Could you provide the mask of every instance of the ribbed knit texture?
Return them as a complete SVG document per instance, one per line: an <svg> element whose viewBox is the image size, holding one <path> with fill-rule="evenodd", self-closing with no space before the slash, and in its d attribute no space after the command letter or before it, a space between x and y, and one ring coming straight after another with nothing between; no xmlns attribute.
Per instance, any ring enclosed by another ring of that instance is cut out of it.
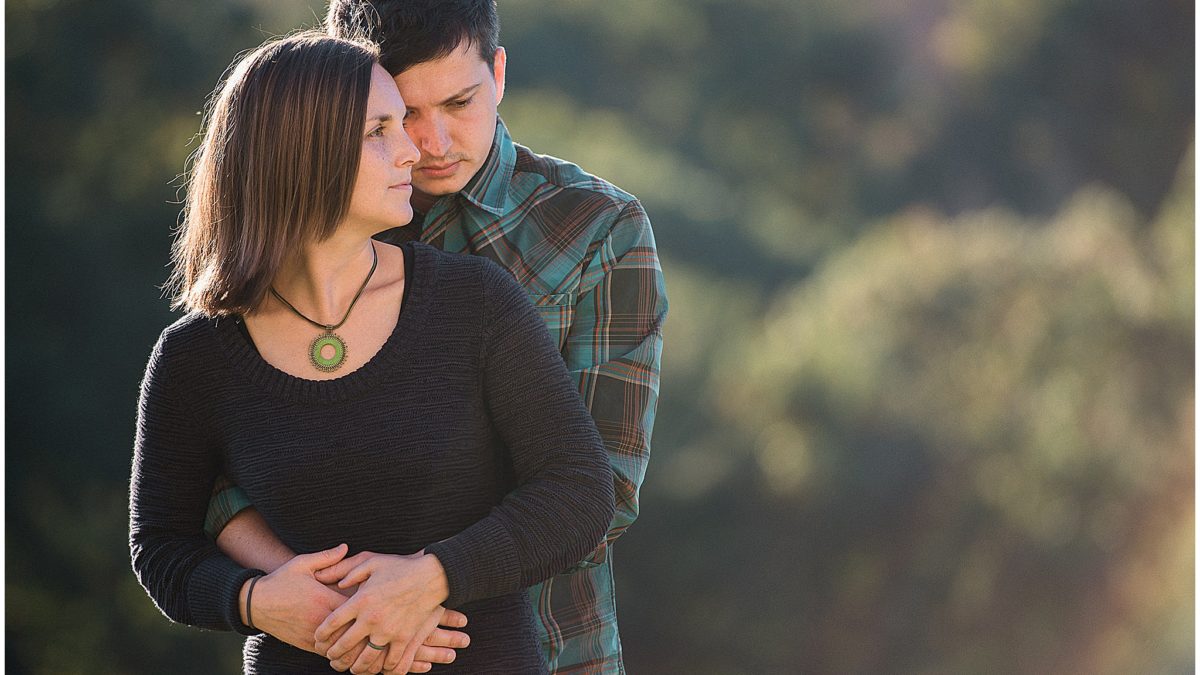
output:
<svg viewBox="0 0 1200 675"><path fill-rule="evenodd" d="M587 555L602 538L614 513L612 476L597 432L542 321L523 290L508 273L485 259L444 253L423 244L412 244L414 259L406 302L393 333L369 363L335 381L304 380L275 369L240 335L234 322L189 315L165 329L153 351L142 387L132 476L130 541L134 570L157 605L172 619L200 627L251 633L240 621L236 602L241 583L254 574L225 557L202 531L213 480L222 471L244 489L272 529L291 550L308 553L348 542L352 553L363 550L407 554L423 548L439 557L451 588L446 604L467 613L472 643L445 672L538 672L543 669L528 604L520 589L566 569ZM246 644L246 672L333 672L325 660L260 635Z"/></svg>

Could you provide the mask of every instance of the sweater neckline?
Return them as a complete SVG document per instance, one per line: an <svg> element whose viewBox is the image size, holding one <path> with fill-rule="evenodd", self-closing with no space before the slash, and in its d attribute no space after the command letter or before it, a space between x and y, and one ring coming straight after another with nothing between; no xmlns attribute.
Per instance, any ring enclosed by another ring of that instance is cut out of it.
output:
<svg viewBox="0 0 1200 675"><path fill-rule="evenodd" d="M280 398L300 402L338 401L352 398L379 385L385 374L392 373L402 362L403 347L418 337L428 309L428 291L436 285L438 259L430 254L430 246L416 242L409 242L413 253L412 270L406 270L407 296L392 332L374 355L357 369L340 377L327 380L312 380L290 374L269 363L240 333L235 319L216 320L216 331L229 367L246 380Z"/></svg>

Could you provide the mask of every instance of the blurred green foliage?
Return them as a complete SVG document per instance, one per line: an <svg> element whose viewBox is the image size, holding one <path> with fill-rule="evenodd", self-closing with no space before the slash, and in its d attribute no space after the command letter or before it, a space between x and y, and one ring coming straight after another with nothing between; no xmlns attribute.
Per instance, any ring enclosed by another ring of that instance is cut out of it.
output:
<svg viewBox="0 0 1200 675"><path fill-rule="evenodd" d="M501 0L502 42L509 51L509 87L501 111L518 141L611 179L644 199L655 225L671 296L662 398L642 516L616 550L623 641L633 673L798 672L1188 672L1193 668L1194 520L1194 5L1178 0L1141 5L1110 0L741 0L562 0ZM176 189L206 96L236 53L321 16L319 2L170 3L159 0L17 0L6 4L8 336L7 448L6 665L14 673L237 672L239 639L173 626L158 614L129 571L126 537L127 481L137 386L149 347L171 316L158 295L179 203Z"/></svg>

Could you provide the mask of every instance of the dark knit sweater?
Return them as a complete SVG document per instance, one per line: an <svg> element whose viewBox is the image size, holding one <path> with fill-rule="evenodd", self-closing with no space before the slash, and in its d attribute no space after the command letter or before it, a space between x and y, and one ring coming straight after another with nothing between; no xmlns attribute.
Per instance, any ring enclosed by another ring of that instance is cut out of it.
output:
<svg viewBox="0 0 1200 675"><path fill-rule="evenodd" d="M449 667L435 666L435 672L538 672L544 669L523 588L573 566L597 545L613 516L613 479L595 428L542 321L521 288L508 273L484 258L446 254L424 244L412 244L414 263L407 276L408 294L394 331L376 355L359 369L332 381L295 378L273 367L240 335L235 321L188 315L164 330L152 353L142 386L131 484L130 543L134 570L155 603L173 620L204 628L255 633L240 622L237 600L240 587L252 574L221 553L201 529L215 476L223 471L245 490L273 531L295 552L312 552L348 542L350 550L408 554L425 547L445 568L451 595L445 604L467 613L472 642ZM245 650L247 672L332 672L326 660L262 635L251 638Z"/></svg>

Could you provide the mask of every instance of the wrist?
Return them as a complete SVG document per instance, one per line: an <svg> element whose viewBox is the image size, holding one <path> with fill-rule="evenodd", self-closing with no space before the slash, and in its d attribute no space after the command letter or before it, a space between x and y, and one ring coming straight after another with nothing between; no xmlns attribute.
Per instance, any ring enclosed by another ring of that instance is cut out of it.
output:
<svg viewBox="0 0 1200 675"><path fill-rule="evenodd" d="M418 559L418 563L422 565L427 580L426 587L436 600L436 604L443 604L449 598L449 589L448 580L445 570L437 556L433 554L425 553Z"/></svg>
<svg viewBox="0 0 1200 675"><path fill-rule="evenodd" d="M239 591L238 602L239 613L240 619L243 625L253 630L260 630L253 624L253 596L256 584L266 575L261 573L246 580L242 585Z"/></svg>
<svg viewBox="0 0 1200 675"><path fill-rule="evenodd" d="M253 577L244 581L239 591L238 602L239 614L242 624L249 627L247 612L249 593L249 587L256 577Z"/></svg>

